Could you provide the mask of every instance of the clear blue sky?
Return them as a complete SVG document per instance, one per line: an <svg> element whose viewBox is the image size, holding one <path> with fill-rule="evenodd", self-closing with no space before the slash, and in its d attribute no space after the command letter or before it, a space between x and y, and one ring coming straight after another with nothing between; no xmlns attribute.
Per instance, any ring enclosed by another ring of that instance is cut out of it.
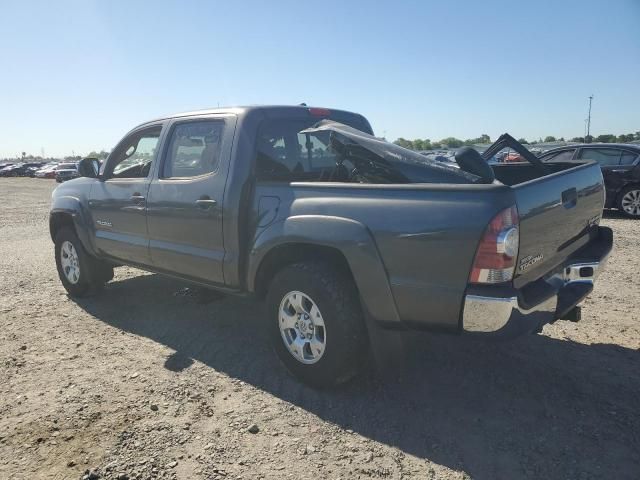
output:
<svg viewBox="0 0 640 480"><path fill-rule="evenodd" d="M176 1L45 1L16 0L3 2L0 11L0 158L22 151L52 155L82 154L94 149L110 149L131 126L164 114L219 105L282 103L337 107L361 112L369 118L377 134L392 139L399 137L440 139L449 135L468 139L487 132L493 138L505 131L529 138L550 135L569 137L583 135L588 95L594 94L592 134L640 131L640 0L472 1L223 1L188 0Z"/></svg>

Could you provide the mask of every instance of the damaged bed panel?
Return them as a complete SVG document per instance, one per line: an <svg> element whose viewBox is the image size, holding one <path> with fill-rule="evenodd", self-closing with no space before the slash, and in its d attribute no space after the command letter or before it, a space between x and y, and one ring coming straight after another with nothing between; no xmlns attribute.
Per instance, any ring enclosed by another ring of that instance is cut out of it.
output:
<svg viewBox="0 0 640 480"><path fill-rule="evenodd" d="M314 136L323 143L329 143L334 152L338 154L336 165L337 173L331 180L361 183L445 183L462 184L479 183L480 177L457 168L427 158L423 155L370 135L347 125L330 120L322 120L310 128L300 131L301 134ZM340 170L345 170L341 175Z"/></svg>

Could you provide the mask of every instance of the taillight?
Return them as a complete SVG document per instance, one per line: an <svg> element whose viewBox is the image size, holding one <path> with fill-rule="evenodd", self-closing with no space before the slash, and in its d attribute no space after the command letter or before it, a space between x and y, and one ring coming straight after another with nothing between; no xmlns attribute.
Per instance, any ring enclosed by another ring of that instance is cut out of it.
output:
<svg viewBox="0 0 640 480"><path fill-rule="evenodd" d="M309 113L313 116L320 117L325 117L329 116L331 112L330 111L329 109L323 108L312 107L308 109Z"/></svg>
<svg viewBox="0 0 640 480"><path fill-rule="evenodd" d="M490 222L477 249L469 280L472 283L500 283L512 280L515 269L519 246L519 219L516 205L499 212Z"/></svg>

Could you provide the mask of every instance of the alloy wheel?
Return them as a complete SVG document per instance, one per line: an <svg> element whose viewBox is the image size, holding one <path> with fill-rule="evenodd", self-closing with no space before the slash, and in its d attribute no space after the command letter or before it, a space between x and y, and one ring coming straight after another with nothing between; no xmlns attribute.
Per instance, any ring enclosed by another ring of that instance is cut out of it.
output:
<svg viewBox="0 0 640 480"><path fill-rule="evenodd" d="M634 216L640 216L640 189L635 190L629 190L623 197L621 203L623 210L628 214Z"/></svg>
<svg viewBox="0 0 640 480"><path fill-rule="evenodd" d="M315 302L307 295L298 291L291 291L284 296L280 304L278 320L282 339L287 349L295 359L304 364L313 364L319 361L326 349L326 329L322 315Z"/></svg>
<svg viewBox="0 0 640 480"><path fill-rule="evenodd" d="M61 246L60 255L61 266L66 279L73 285L77 284L80 278L80 266L78 254L73 244L68 241L64 241Z"/></svg>

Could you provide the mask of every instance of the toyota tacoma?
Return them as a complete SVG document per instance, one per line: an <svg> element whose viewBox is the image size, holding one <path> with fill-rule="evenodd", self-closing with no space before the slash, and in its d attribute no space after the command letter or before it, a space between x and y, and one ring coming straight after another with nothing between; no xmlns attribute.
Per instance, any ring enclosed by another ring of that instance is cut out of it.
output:
<svg viewBox="0 0 640 480"><path fill-rule="evenodd" d="M546 324L562 319L579 320L581 302L589 293L612 247L612 230L599 225L604 199L603 176L594 162L542 162L505 133L483 156L468 147L457 152L455 168L375 137L368 121L360 114L301 105L217 109L174 115L145 123L128 132L102 165L89 157L78 164L81 177L61 184L53 193L49 225L59 277L69 295L78 297L98 292L113 276L114 265L129 265L235 295L250 295L265 299L268 313L265 320L273 346L282 363L302 381L320 387L332 386L352 378L364 365L372 331L415 329L493 337L509 337L539 331ZM486 160L507 147L517 151L529 163L490 164Z"/></svg>

